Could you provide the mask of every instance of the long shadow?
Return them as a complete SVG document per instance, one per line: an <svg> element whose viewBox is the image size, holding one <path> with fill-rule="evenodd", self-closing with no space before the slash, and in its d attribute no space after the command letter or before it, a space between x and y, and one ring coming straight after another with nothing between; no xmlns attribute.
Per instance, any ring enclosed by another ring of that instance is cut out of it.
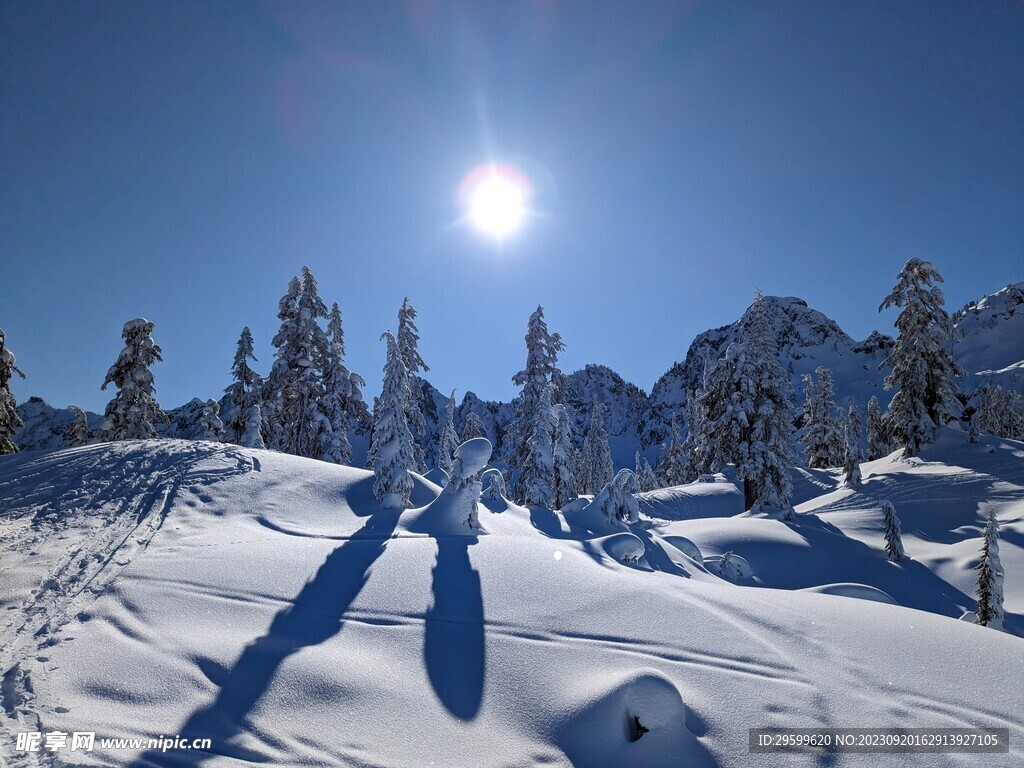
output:
<svg viewBox="0 0 1024 768"><path fill-rule="evenodd" d="M372 565L382 554L399 518L399 511L383 511L371 517L353 537L332 551L290 605L278 612L266 633L246 646L234 667L219 682L220 688L213 702L192 714L179 731L184 739L210 739L215 753L192 750L148 751L139 756L132 766L198 766L212 757L225 756L248 762L266 762L265 757L230 743L231 738L248 729L247 716L273 680L283 662L301 649L319 644L338 634L342 627L344 614L366 583Z"/></svg>
<svg viewBox="0 0 1024 768"><path fill-rule="evenodd" d="M424 657L429 680L440 701L453 716L465 721L472 720L478 713L482 702L485 670L485 627L480 576L470 562L468 547L476 543L476 536L447 536L437 538L437 561L432 573L432 590L434 601L425 616Z"/></svg>

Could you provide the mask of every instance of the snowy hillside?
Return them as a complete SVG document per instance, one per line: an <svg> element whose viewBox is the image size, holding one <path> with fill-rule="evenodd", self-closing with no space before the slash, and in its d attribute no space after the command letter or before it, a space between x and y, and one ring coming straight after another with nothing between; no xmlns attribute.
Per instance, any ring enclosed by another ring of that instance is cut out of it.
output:
<svg viewBox="0 0 1024 768"><path fill-rule="evenodd" d="M128 442L0 457L0 670L3 674L0 754L12 766L35 766L34 755L10 753L15 731L96 731L99 738L180 735L213 740L208 753L102 747L74 754L74 765L386 765L769 766L809 764L807 758L747 753L748 728L760 726L990 726L1010 728L1011 755L837 755L820 764L843 766L1012 765L1024 761L1024 699L1016 672L1024 653L1021 638L951 618L972 606L969 568L977 555L980 518L993 504L1002 523L1009 631L1023 634L1024 445L989 438L973 445L951 431L920 460L885 459L865 466L866 485L860 492L838 491L828 471L801 473L795 523L731 515L738 492L724 480L641 496L643 510L659 516L630 526L602 523L577 502L569 516L490 500L479 511L480 532L444 526L425 511L388 512L375 504L370 472L269 452L187 441ZM892 565L879 547L878 497L892 498L903 520L909 561ZM427 505L440 489L418 479L412 503Z"/></svg>
<svg viewBox="0 0 1024 768"><path fill-rule="evenodd" d="M1024 388L1024 282L1010 285L993 294L971 303L955 314L954 319L958 337L954 344L955 356L967 372L1018 390Z"/></svg>

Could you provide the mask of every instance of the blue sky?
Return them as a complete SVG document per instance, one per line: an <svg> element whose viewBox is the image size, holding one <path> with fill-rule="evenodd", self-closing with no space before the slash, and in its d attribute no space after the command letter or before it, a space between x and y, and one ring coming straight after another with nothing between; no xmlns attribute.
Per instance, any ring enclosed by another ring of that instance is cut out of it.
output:
<svg viewBox="0 0 1024 768"><path fill-rule="evenodd" d="M5 2L0 5L0 322L28 377L14 392L101 410L109 395L98 388L119 350L121 323L140 314L154 321L166 361L155 368L158 400L166 407L221 392L241 326L251 326L264 372L269 366L277 303L290 276L307 263L344 314L350 363L377 391L385 348L378 340L407 294L420 312L421 350L436 385L499 400L515 394L509 377L523 365L525 321L538 302L567 343L565 370L602 362L647 390L702 330L736 320L755 292L800 296L858 337L891 328L892 316L875 313L902 263L913 255L934 261L944 276L950 310L1024 276L1024 5L1008 2L589 2L373 2L359 3L105 2ZM461 224L454 190L466 172L491 158L516 164L532 179L537 215L501 248Z"/></svg>

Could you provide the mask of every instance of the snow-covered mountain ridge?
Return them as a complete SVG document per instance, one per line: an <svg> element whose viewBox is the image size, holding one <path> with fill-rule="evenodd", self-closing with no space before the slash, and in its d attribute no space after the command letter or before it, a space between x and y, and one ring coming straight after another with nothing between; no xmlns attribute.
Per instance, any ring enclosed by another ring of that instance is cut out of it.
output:
<svg viewBox="0 0 1024 768"><path fill-rule="evenodd" d="M564 377L562 397L575 411L578 442L582 443L595 396L607 405L606 422L616 466L632 466L635 451L640 450L653 462L658 458L658 446L665 440L673 412L682 418L687 392L699 386L705 359L718 357L737 337L746 315L731 324L703 332L691 343L682 361L674 364L647 393L604 365L589 365ZM850 399L863 408L870 396L877 394L884 407L892 393L883 389L884 372L879 367L893 346L893 338L876 331L860 342L851 338L837 323L796 297L765 297L783 368L790 373L794 389L794 405L801 401L801 376L822 365L833 370L838 404ZM956 336L953 353L969 374L960 384L965 393L971 394L982 382L991 381L1021 391L1024 387L1024 283L1015 283L954 313ZM15 437L22 450L63 447L71 412L32 399L18 407L26 424ZM456 430L461 432L470 411L480 416L499 455L505 450L504 436L514 415L512 404L483 400L471 391L462 396L456 414ZM447 394L439 391L425 378L416 377L414 391L426 420L426 431L422 438L428 463L433 466ZM163 436L193 439L203 434L199 420L204 401L196 399L167 412L171 423L157 428ZM360 465L365 457L365 428L352 435L355 465ZM99 417L92 413L89 424L94 428Z"/></svg>

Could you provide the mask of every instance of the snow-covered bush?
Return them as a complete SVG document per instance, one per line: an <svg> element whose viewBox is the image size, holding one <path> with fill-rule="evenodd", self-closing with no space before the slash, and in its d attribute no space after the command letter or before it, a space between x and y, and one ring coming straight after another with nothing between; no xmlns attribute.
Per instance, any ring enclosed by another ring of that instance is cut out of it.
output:
<svg viewBox="0 0 1024 768"><path fill-rule="evenodd" d="M154 389L151 365L162 360L160 347L154 342L152 335L154 324L143 318L138 318L125 323L122 333L125 345L114 365L108 371L100 389L104 390L111 382L117 387L117 393L107 406L97 437L101 442L136 439L148 439L156 437L154 423L167 423L167 418L153 396Z"/></svg>
<svg viewBox="0 0 1024 768"><path fill-rule="evenodd" d="M201 418L201 424L203 428L203 439L209 441L222 442L224 435L224 426L219 416L220 410L219 403L213 399L209 399L203 407Z"/></svg>
<svg viewBox="0 0 1024 768"><path fill-rule="evenodd" d="M614 477L600 492L594 501L601 511L606 521L611 522L636 523L639 518L639 511L637 502L634 494L637 490L637 477L630 469L621 469Z"/></svg>
<svg viewBox="0 0 1024 768"><path fill-rule="evenodd" d="M488 468L482 475L482 498L489 501L503 501L507 500L507 493L505 481L501 471L495 468Z"/></svg>
<svg viewBox="0 0 1024 768"><path fill-rule="evenodd" d="M260 405L254 403L247 411L247 422L239 444L245 447L261 449L265 449L266 447L262 434L262 428L263 422Z"/></svg>
<svg viewBox="0 0 1024 768"><path fill-rule="evenodd" d="M73 415L73 420L69 428L67 440L67 444L72 447L83 446L88 444L90 438L89 431L88 420L84 411L80 408L74 405L69 405L68 409Z"/></svg>

